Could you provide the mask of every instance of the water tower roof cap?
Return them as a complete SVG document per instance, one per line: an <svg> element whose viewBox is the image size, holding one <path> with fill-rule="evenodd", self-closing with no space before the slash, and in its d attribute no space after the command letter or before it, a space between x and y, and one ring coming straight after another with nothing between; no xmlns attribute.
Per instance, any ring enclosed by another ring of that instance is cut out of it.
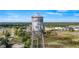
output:
<svg viewBox="0 0 79 59"><path fill-rule="evenodd" d="M36 13L31 17L44 17L39 14L41 13Z"/></svg>

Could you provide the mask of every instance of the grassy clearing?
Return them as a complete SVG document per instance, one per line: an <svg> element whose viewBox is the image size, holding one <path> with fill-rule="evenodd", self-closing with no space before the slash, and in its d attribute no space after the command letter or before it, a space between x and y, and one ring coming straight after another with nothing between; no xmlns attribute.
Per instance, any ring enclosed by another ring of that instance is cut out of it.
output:
<svg viewBox="0 0 79 59"><path fill-rule="evenodd" d="M57 31L56 33L55 31L49 32L51 31L47 32L45 39L46 47L55 48L61 48L59 47L68 48L78 48L79 46L79 34L78 36L79 32L71 32L67 31L61 32Z"/></svg>

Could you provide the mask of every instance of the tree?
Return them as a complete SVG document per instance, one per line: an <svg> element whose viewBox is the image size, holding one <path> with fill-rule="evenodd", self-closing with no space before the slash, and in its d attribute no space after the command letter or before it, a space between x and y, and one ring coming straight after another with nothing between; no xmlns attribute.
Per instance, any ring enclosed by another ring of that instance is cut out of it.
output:
<svg viewBox="0 0 79 59"><path fill-rule="evenodd" d="M25 33L25 37L24 35L22 41L24 43L24 47L27 48L29 48L31 44L31 38L29 34L27 33Z"/></svg>
<svg viewBox="0 0 79 59"><path fill-rule="evenodd" d="M28 34L25 30L24 32L22 27L21 27L17 29L15 33L20 39L21 37L20 41L21 39L23 44L24 43L25 48L31 47L30 46L30 42L31 44L30 37L31 39L29 32Z"/></svg>
<svg viewBox="0 0 79 59"><path fill-rule="evenodd" d="M75 30L71 27L70 26L69 31L73 31Z"/></svg>
<svg viewBox="0 0 79 59"><path fill-rule="evenodd" d="M9 31L8 33L7 31L5 34L5 37L9 37L10 35Z"/></svg>

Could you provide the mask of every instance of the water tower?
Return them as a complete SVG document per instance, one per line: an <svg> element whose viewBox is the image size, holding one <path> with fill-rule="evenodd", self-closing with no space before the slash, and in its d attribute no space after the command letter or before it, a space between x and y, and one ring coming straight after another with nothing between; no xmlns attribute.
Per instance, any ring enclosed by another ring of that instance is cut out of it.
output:
<svg viewBox="0 0 79 59"><path fill-rule="evenodd" d="M43 17L39 15L41 14L37 13L36 15L32 16L32 36L31 47L34 48L44 48L45 47L44 44L44 30Z"/></svg>

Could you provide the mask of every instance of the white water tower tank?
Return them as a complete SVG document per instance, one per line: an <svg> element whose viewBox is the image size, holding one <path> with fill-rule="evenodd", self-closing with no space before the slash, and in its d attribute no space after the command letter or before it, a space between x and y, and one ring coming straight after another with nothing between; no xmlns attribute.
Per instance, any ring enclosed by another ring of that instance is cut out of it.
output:
<svg viewBox="0 0 79 59"><path fill-rule="evenodd" d="M33 16L32 17L32 31L43 31L44 27L43 26L43 17L38 14L37 14Z"/></svg>

